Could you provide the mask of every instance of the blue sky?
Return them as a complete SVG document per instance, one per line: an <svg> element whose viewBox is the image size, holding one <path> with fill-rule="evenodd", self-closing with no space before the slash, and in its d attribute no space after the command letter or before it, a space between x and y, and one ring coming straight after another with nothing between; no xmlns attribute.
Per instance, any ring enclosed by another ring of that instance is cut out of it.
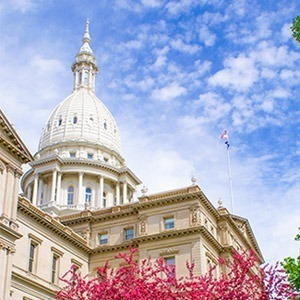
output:
<svg viewBox="0 0 300 300"><path fill-rule="evenodd" d="M289 255L298 256L300 246L293 239L300 224L300 107L299 103L300 57L300 44L293 40L289 29L291 21L300 11L300 4L296 1L245 0L235 1L189 0L181 1L147 0L74 1L54 0L2 0L0 4L1 21L0 26L0 76L1 107L33 153L37 150L41 130L53 108L73 91L73 76L70 67L80 46L86 20L90 19L91 46L96 56L100 71L97 77L96 92L99 97L113 113L121 131L123 153L128 165L146 185L150 193L191 185L190 177L195 174L199 185L215 206L220 196L225 206L230 209L230 198L227 169L226 149L220 135L225 127L229 132L231 165L235 208L235 213L249 219L266 260L272 262Z"/></svg>

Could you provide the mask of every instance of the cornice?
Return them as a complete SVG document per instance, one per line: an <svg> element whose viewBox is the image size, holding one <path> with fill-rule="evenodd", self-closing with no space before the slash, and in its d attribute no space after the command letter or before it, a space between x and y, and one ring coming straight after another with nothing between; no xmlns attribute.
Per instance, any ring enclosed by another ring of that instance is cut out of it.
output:
<svg viewBox="0 0 300 300"><path fill-rule="evenodd" d="M147 208L155 206L163 205L167 205L167 204L179 202L183 200L188 200L197 199L201 200L201 202L210 213L218 220L220 217L220 215L215 207L211 203L207 198L198 185L194 185L196 186L192 186L179 189L156 194L153 194L148 196L144 196L139 198L139 204L141 208Z"/></svg>
<svg viewBox="0 0 300 300"><path fill-rule="evenodd" d="M0 231L1 231L5 232L7 236L8 236L14 241L21 238L23 235L17 231L13 229L12 228L7 226L1 222L0 223Z"/></svg>
<svg viewBox="0 0 300 300"><path fill-rule="evenodd" d="M134 215L138 215L137 207L138 203L133 203L131 204L121 205L95 211L91 211L87 210L82 212L57 218L62 223L67 225L71 225L83 223L88 222L92 222L92 223L104 221L118 219L121 217L126 217Z"/></svg>
<svg viewBox="0 0 300 300"><path fill-rule="evenodd" d="M98 222L108 220L112 220L117 218L130 216L139 214L139 212L145 209L149 209L155 207L164 206L181 202L193 200L201 200L206 209L210 211L215 217L218 220L220 216L216 209L213 206L207 199L198 186L193 186L180 189L170 191L163 193L155 194L147 196L140 197L138 202L113 207L104 209L100 209L96 211L85 211L78 213L66 216L60 217L59 220L63 223L67 225L71 225L86 222Z"/></svg>
<svg viewBox="0 0 300 300"><path fill-rule="evenodd" d="M92 159L84 158L80 158L76 157L72 158L69 157L65 158L60 157L58 154L53 154L53 155L36 159L32 162L29 164L33 167L44 165L55 162L59 164L59 166L70 165L78 165L91 166L107 170L118 175L124 174L128 174L135 182L136 184L140 184L141 182L140 180L127 166L118 168L111 165L105 162L100 161Z"/></svg>
<svg viewBox="0 0 300 300"><path fill-rule="evenodd" d="M88 253L90 252L90 248L88 245L87 241L77 234L70 228L62 224L49 214L42 211L31 203L29 200L23 197L19 196L18 203L18 210L33 219L41 225L44 226L52 231L62 238L66 240L78 248L87 252Z"/></svg>
<svg viewBox="0 0 300 300"><path fill-rule="evenodd" d="M248 220L244 218L235 215L227 214L229 215L224 215L220 218L223 220L226 220L232 227L238 235L243 241L245 243L246 243L249 249L254 249L258 258L261 260L261 263L264 263L264 259L257 242L253 233L251 229L251 227ZM244 235L240 228L237 225L234 220L235 217L241 221L243 221L246 226L246 229L249 237L252 243L252 245L250 244L248 240Z"/></svg>
<svg viewBox="0 0 300 300"><path fill-rule="evenodd" d="M90 146L94 148L95 147L105 151L112 155L116 156L118 160L124 163L125 159L117 152L116 151L105 146L100 144L91 142L89 140L83 139L85 140L74 140L62 141L58 141L47 146L39 150L35 155L39 153L43 152L49 149L51 151L55 149L56 148L67 147Z"/></svg>
<svg viewBox="0 0 300 300"><path fill-rule="evenodd" d="M107 245L99 246L92 250L92 254L109 252L113 252L122 250L127 249L132 245L138 247L140 243L145 243L153 241L157 241L187 236L187 235L200 234L206 238L215 248L218 252L222 252L223 247L221 245L209 232L204 226L197 226L195 227L191 227L178 230L170 230L150 235L139 236L132 239L116 245Z"/></svg>

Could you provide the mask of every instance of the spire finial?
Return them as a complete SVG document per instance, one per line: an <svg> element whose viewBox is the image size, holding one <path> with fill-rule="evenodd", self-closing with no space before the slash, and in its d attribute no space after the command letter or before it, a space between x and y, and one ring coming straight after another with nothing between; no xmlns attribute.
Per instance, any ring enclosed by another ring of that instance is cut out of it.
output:
<svg viewBox="0 0 300 300"><path fill-rule="evenodd" d="M217 208L223 208L223 202L220 196L218 202L219 207Z"/></svg>
<svg viewBox="0 0 300 300"><path fill-rule="evenodd" d="M84 35L82 41L83 43L87 42L89 45L91 41L91 38L89 32L89 19L87 19L86 23L86 27Z"/></svg>

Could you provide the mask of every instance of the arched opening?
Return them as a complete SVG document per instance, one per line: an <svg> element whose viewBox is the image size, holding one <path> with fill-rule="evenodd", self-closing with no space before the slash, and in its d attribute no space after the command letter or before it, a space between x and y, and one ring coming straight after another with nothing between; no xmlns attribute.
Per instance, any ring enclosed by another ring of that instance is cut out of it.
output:
<svg viewBox="0 0 300 300"><path fill-rule="evenodd" d="M103 192L103 206L105 209L106 205L106 201L107 203L106 196L106 192Z"/></svg>
<svg viewBox="0 0 300 300"><path fill-rule="evenodd" d="M92 191L90 187L87 187L85 193L85 202L87 203L91 203L92 193Z"/></svg>
<svg viewBox="0 0 300 300"><path fill-rule="evenodd" d="M73 205L74 203L74 188L73 186L69 186L68 188L67 199L67 204L69 205Z"/></svg>

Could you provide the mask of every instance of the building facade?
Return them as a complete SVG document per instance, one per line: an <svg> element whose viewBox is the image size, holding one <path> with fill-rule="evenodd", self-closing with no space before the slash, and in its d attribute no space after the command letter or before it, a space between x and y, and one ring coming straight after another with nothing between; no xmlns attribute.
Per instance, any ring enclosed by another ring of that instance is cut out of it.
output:
<svg viewBox="0 0 300 300"><path fill-rule="evenodd" d="M249 223L246 219L229 213L220 201L219 207L215 208L202 191L200 187L194 183L190 186L160 193L149 195L143 189L143 195L138 198L136 192L141 181L127 166L121 152L120 133L116 122L109 110L95 95L95 79L98 69L95 57L90 46L91 42L88 21L81 47L72 66L74 77L74 86L72 94L62 101L51 113L42 132L38 150L33 158L30 153L4 114L0 111L0 242L1 249L0 258L1 271L0 280L5 285L0 288L0 300L10 299L21 300L54 299L56 291L64 285L59 279L73 264L84 274L95 277L97 268L120 252L128 251L130 244L138 248L137 260L141 260L150 256L154 259L162 256L167 263L174 264L178 275L184 275L188 273L185 267L186 261L194 262L196 275L205 273L213 263L218 265L218 257L228 258L233 250L254 249L261 264L263 258ZM23 176L21 180L22 195L18 195L18 188L22 164L29 163L31 168ZM118 267L120 262L115 259L110 262L110 267ZM216 276L222 271L217 265Z"/></svg>

